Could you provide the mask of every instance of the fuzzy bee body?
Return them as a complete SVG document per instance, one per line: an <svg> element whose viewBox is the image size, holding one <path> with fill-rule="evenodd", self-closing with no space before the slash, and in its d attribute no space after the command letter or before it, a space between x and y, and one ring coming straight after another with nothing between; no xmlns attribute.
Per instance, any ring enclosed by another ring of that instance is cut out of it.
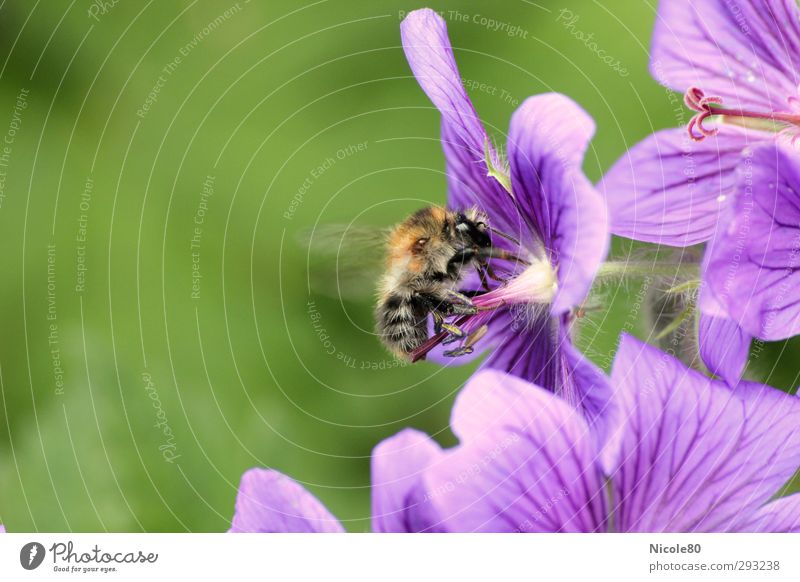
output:
<svg viewBox="0 0 800 582"><path fill-rule="evenodd" d="M396 227L389 236L386 269L380 283L376 314L377 332L384 343L397 357L406 358L428 338L428 316L433 313L438 325L442 325L443 317L458 314L474 313L474 309L459 291L466 270L482 261L479 249L491 248L491 241L487 231L487 218L480 210L473 208L462 213L434 206L421 209Z"/></svg>

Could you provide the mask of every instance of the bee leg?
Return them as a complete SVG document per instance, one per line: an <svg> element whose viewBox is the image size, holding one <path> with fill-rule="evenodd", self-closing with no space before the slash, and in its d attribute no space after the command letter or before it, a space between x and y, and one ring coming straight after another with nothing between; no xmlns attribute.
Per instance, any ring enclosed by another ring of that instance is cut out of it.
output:
<svg viewBox="0 0 800 582"><path fill-rule="evenodd" d="M479 308L473 305L467 305L451 304L448 308L448 315L473 315L479 313Z"/></svg>
<svg viewBox="0 0 800 582"><path fill-rule="evenodd" d="M453 311L453 313L462 314L472 314L477 313L477 309L472 302L470 298L463 294L456 291L450 290L446 290L447 299L450 303L450 309L459 309L459 311ZM462 309L466 309L468 311L462 311Z"/></svg>
<svg viewBox="0 0 800 582"><path fill-rule="evenodd" d="M434 321L434 334L438 335L438 334L442 332L442 325L444 322L444 316L439 312L435 310L431 311Z"/></svg>
<svg viewBox="0 0 800 582"><path fill-rule="evenodd" d="M455 325L450 323L447 323L445 319L449 315L435 309L432 313L434 320L434 333L438 335L439 333L446 332L448 334L443 341L443 343L449 343L465 337L465 332Z"/></svg>
<svg viewBox="0 0 800 582"><path fill-rule="evenodd" d="M455 342L460 340L461 338L458 337L453 335L448 335L442 340L441 344L443 345L447 345Z"/></svg>
<svg viewBox="0 0 800 582"><path fill-rule="evenodd" d="M454 315L475 315L479 310L474 306L469 298L455 292L447 292L453 293L460 303L452 303L450 295L442 298L433 295L422 293L416 295L417 300L433 315L435 328L438 334L440 332L445 318Z"/></svg>
<svg viewBox="0 0 800 582"><path fill-rule="evenodd" d="M520 241L514 237L490 226L489 225L489 230L494 233L510 241L516 245L520 247Z"/></svg>
<svg viewBox="0 0 800 582"><path fill-rule="evenodd" d="M503 249L495 247L481 248L479 255L482 260L495 259L505 260L519 263L525 265L530 265L530 262L515 255Z"/></svg>
<svg viewBox="0 0 800 582"><path fill-rule="evenodd" d="M471 347L461 347L443 352L443 356L448 357L453 357L453 358L462 356L467 355L473 353L474 349Z"/></svg>
<svg viewBox="0 0 800 582"><path fill-rule="evenodd" d="M488 332L488 326L482 325L473 332L468 335L461 347L451 350L443 352L443 355L447 357L457 357L473 353L475 344Z"/></svg>
<svg viewBox="0 0 800 582"><path fill-rule="evenodd" d="M456 326L445 322L446 317L454 315L471 315L476 314L478 310L467 297L457 294L458 296L463 297L467 304L465 305L453 303L444 298L440 300L433 296L419 293L418 297L429 310L434 320L434 333L438 334L443 331L447 331L450 337L457 339L464 337L465 333Z"/></svg>
<svg viewBox="0 0 800 582"><path fill-rule="evenodd" d="M445 343L449 343L456 340L464 338L466 334L462 329L455 325L447 323L442 323L441 326L442 330L447 331L450 335L445 339ZM446 340L450 340L449 342Z"/></svg>
<svg viewBox="0 0 800 582"><path fill-rule="evenodd" d="M496 274L491 266L487 263L485 267L486 273L488 277L495 281L500 282L505 282L509 279L501 277Z"/></svg>
<svg viewBox="0 0 800 582"><path fill-rule="evenodd" d="M434 315L434 319L438 314L443 321L443 316L447 316L447 308L449 303L446 299L442 299L431 294L422 292L416 292L414 295L414 300L420 306Z"/></svg>

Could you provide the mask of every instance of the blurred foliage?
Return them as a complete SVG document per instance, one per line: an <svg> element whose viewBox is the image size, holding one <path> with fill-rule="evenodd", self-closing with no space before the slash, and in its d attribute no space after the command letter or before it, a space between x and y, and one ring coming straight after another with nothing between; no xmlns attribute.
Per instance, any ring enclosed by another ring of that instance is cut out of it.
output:
<svg viewBox="0 0 800 582"><path fill-rule="evenodd" d="M370 301L346 297L310 290L307 254L297 235L309 227L334 223L386 227L426 202L443 202L445 188L438 116L413 79L399 45L400 14L421 6L403 1L323 0L307 4L284 0L118 2L5 0L0 7L0 135L9 130L17 107L21 124L11 145L0 212L3 334L0 340L0 519L10 530L221 531L228 527L240 474L251 466L272 466L305 483L353 531L369 530L369 454L374 444L409 425L427 431L446 446L455 443L447 421L454 397L474 367L395 366L373 335ZM529 95L553 90L569 94L595 117L598 131L586 160L586 173L595 180L631 144L656 129L680 123L674 97L649 76L647 49L654 17L654 2L572 0L568 3L461 1L431 3L446 14L457 59L478 110L500 144L515 106ZM613 285L604 291L601 314L592 314L580 344L606 368L637 291L636 282ZM758 372L783 389L797 384L798 344L767 346ZM624 76L605 64L573 32L589 34L628 71ZM522 30L514 36L481 24L481 15ZM568 29L559 15L564 6L580 19Z"/></svg>

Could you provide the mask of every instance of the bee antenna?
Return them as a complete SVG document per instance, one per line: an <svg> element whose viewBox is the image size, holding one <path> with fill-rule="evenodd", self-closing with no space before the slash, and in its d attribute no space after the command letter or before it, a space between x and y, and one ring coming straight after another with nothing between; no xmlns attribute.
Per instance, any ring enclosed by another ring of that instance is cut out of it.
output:
<svg viewBox="0 0 800 582"><path fill-rule="evenodd" d="M486 226L491 232L500 236L512 242L518 246L520 246L521 242L514 237L496 229L490 226Z"/></svg>

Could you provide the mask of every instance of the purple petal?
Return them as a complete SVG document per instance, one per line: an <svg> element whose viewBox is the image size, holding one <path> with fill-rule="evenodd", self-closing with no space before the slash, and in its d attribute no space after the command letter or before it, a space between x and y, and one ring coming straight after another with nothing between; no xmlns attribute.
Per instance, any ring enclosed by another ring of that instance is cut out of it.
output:
<svg viewBox="0 0 800 582"><path fill-rule="evenodd" d="M237 496L235 514L229 531L236 533L253 533L262 532L285 533L339 533L345 531L339 521L324 507L320 501L294 480L276 471L256 468L249 470L243 474Z"/></svg>
<svg viewBox="0 0 800 582"><path fill-rule="evenodd" d="M800 492L768 503L760 509L745 522L738 527L736 531L756 533L800 533Z"/></svg>
<svg viewBox="0 0 800 582"><path fill-rule="evenodd" d="M768 136L759 132L742 130L725 126L717 137L697 142L691 140L685 128L671 129L657 132L634 146L615 163L597 187L605 197L609 209L612 233L636 240L671 246L684 247L706 241L712 236L717 225L721 202L732 195L735 183L735 170L744 148L762 142Z"/></svg>
<svg viewBox="0 0 800 582"><path fill-rule="evenodd" d="M605 528L605 507L602 475L596 462L596 442L583 417L564 401L548 392L512 376L492 371L485 371L477 374L460 393L453 412L452 427L461 440L460 446L446 453L442 460L429 468L426 473L427 490L446 530L462 532L490 532L595 531Z"/></svg>
<svg viewBox="0 0 800 582"><path fill-rule="evenodd" d="M786 110L786 97L796 94L800 75L800 11L795 0L763 0L756 2L731 2L727 0L662 0L659 4L651 51L651 72L659 82L681 92L694 85L703 89L707 95L721 96L726 107L747 106L773 110Z"/></svg>
<svg viewBox="0 0 800 582"><path fill-rule="evenodd" d="M513 375L557 394L583 413L601 442L609 435L611 424L618 422L618 411L612 400L612 390L608 379L603 372L587 359L572 345L568 332L567 315L556 319L543 312L538 312L521 306L517 309L498 309L488 322L489 332L476 346L476 355L487 349L491 352L480 368L496 370ZM448 360L462 363L462 357Z"/></svg>
<svg viewBox="0 0 800 582"><path fill-rule="evenodd" d="M720 232L708 250L704 275L714 299L724 308L730 318L736 321L753 336L768 340L784 339L800 333L800 208L800 166L794 153L777 144L764 144L755 150L751 159L745 159L740 167L737 191L725 223L726 229ZM701 308L707 309L707 298L701 297Z"/></svg>
<svg viewBox="0 0 800 582"><path fill-rule="evenodd" d="M559 288L552 305L552 313L557 314L565 312L583 300L608 249L609 237L606 208L603 200L580 170L583 157L594 130L594 122L586 112L570 99L560 94L545 94L529 98L514 112L509 129L508 152L512 176L512 190L522 214L543 245L552 264L557 267Z"/></svg>
<svg viewBox="0 0 800 582"><path fill-rule="evenodd" d="M608 377L595 364L585 357L568 339L564 339L560 345L563 366L562 371L563 376L558 394L574 407L582 412L593 430L599 443L605 443L610 437L622 421L620 409L613 395L614 391ZM602 458L604 468L609 466L614 450L605 449Z"/></svg>
<svg viewBox="0 0 800 582"><path fill-rule="evenodd" d="M417 80L424 91L442 115L442 141L447 163L449 194L449 206L460 209L475 205L491 211L494 226L502 230L507 229L512 231L519 222L510 196L496 179L488 176L486 152L497 159L485 130L463 86L450 43L445 22L440 16L429 8L411 12L401 23L401 38L406 57Z"/></svg>
<svg viewBox="0 0 800 582"><path fill-rule="evenodd" d="M485 322L489 331L475 346L475 351L471 354L454 358L442 356L442 352L453 348L452 345L437 346L428 355L429 360L444 365L462 365L473 361L489 350L489 355L480 367L494 369L509 373L552 391L556 390L562 377L559 344L561 340L559 336L558 320L549 316L547 312L520 305L512 308L499 308L489 315Z"/></svg>
<svg viewBox="0 0 800 582"><path fill-rule="evenodd" d="M558 321L545 313L536 313L520 305L519 309L504 309L494 316L489 325L492 333L492 352L482 366L511 374L554 392L559 387L561 363L559 349Z"/></svg>
<svg viewBox="0 0 800 582"><path fill-rule="evenodd" d="M0 533L6 533L5 527L1 524L0 525Z"/></svg>
<svg viewBox="0 0 800 582"><path fill-rule="evenodd" d="M443 118L441 137L446 163L448 191L448 207L455 209L463 209L476 206L490 213L491 226L518 239L524 238L527 227L515 206L512 197L496 179L487 175L488 170L485 160L485 152L480 154L466 146L453 129L452 124ZM508 247L504 239L496 237L494 241L495 246ZM490 155L496 157L494 149L489 145Z"/></svg>
<svg viewBox="0 0 800 582"><path fill-rule="evenodd" d="M618 466L611 476L615 499L614 515L617 528L622 531L663 532L722 531L735 530L739 521L751 515L783 485L800 465L800 400L766 386L743 382L734 390L685 367L673 358L628 336L624 336L613 367L612 380L618 392L628 422L621 435Z"/></svg>
<svg viewBox="0 0 800 582"><path fill-rule="evenodd" d="M735 321L722 317L717 317L701 314L699 320L698 339L701 357L708 368L713 374L725 380L729 385L733 386L738 383L748 359L751 336L744 331Z"/></svg>
<svg viewBox="0 0 800 582"><path fill-rule="evenodd" d="M435 529L436 520L422 490L421 479L423 471L443 454L440 447L425 434L411 429L406 429L396 435L381 442L374 450L372 456L372 527L374 532L412 532L431 531Z"/></svg>

